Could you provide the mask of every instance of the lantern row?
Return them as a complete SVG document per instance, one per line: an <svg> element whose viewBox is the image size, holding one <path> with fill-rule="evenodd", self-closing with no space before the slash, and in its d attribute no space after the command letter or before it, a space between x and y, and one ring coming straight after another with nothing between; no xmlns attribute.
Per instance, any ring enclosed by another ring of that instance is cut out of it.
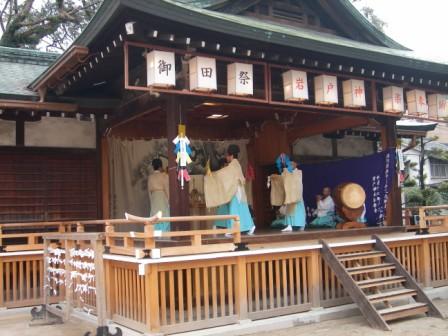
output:
<svg viewBox="0 0 448 336"><path fill-rule="evenodd" d="M147 54L147 82L149 87L174 87L176 83L175 52L153 50ZM439 94L430 94L427 99L425 91L416 89L406 92L407 107L409 115L434 118L448 116L447 95ZM216 59L209 57L197 56L189 59L189 87L190 91L211 92L217 90L217 82ZM227 95L253 96L253 64L235 62L227 65ZM289 70L282 74L285 101L302 102L309 100L307 73L303 71ZM336 76L328 75L319 75L314 78L315 105L331 105L338 104L338 81ZM342 82L343 96L343 106L351 108L361 108L366 106L365 85L364 80L354 79L349 79ZM383 112L401 113L405 112L404 97L404 89L396 86L383 87Z"/></svg>

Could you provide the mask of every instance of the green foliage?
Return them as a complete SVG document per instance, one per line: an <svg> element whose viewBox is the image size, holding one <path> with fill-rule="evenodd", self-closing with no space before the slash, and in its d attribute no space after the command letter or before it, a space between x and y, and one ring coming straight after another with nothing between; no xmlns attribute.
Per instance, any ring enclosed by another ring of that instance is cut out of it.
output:
<svg viewBox="0 0 448 336"><path fill-rule="evenodd" d="M406 187L413 187L417 186L417 182L415 180L411 179L407 178L409 179L407 179L403 182L403 186Z"/></svg>
<svg viewBox="0 0 448 336"><path fill-rule="evenodd" d="M46 46L47 50L64 50L77 37L93 16L102 1L103 0L0 0L0 27L2 34L0 41L0 46L28 48L37 48L38 44Z"/></svg>
<svg viewBox="0 0 448 336"><path fill-rule="evenodd" d="M384 29L387 25L387 23L377 16L373 8L366 6L362 6L359 10L373 26L375 26L379 31L384 32ZM359 0L352 0L353 3L359 2Z"/></svg>
<svg viewBox="0 0 448 336"><path fill-rule="evenodd" d="M404 190L406 201L406 205L410 207L417 206L423 206L438 205L443 204L444 200L443 200L442 196L437 189L431 188L427 188L423 189L423 190L417 187L411 187L409 188L403 188Z"/></svg>

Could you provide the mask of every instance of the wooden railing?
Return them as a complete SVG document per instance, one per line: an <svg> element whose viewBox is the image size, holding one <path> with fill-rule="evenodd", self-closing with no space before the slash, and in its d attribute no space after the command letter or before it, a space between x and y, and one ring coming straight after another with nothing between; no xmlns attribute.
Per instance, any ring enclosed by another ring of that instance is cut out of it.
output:
<svg viewBox="0 0 448 336"><path fill-rule="evenodd" d="M241 237L239 217L232 215L222 215L218 216L199 216L177 217L164 217L151 221L108 220L104 221L105 225L106 239L106 246L109 252L117 254L130 255L140 258L147 256L153 258L172 256L230 251L235 250L236 246L241 243ZM163 222L173 223L188 222L208 222L221 221L224 220L231 220L231 228L226 229L193 230L164 232L155 230L154 225ZM231 235L233 243L219 242L204 244L203 238L226 234ZM122 227L130 223L137 223L141 227L138 232L126 230L125 232L117 232L116 227ZM174 240L177 246L156 247L156 240L167 239Z"/></svg>
<svg viewBox="0 0 448 336"><path fill-rule="evenodd" d="M235 323L247 319L260 319L310 310L313 307L327 307L350 303L350 299L333 273L320 257L320 245L303 248L295 247L246 251L227 253L218 253L213 259L209 256L204 258L172 257L168 263L152 259L133 264L111 256L106 258L106 269L108 280L108 300L109 315L114 321L144 332L153 332L174 333ZM409 236L404 239L386 239L387 244L406 269L425 287L448 286L448 234ZM343 244L334 247L337 254L372 250L373 241ZM362 265L378 262L374 259L362 261ZM381 276L391 276L390 271L383 271Z"/></svg>
<svg viewBox="0 0 448 336"><path fill-rule="evenodd" d="M90 227L95 231L103 231L105 222L104 220L93 220L89 221L70 221L48 222L16 223L12 223L0 224L0 250L4 252L35 250L43 250L43 235L52 232L62 233L75 232L85 232L86 228Z"/></svg>
<svg viewBox="0 0 448 336"><path fill-rule="evenodd" d="M333 273L321 258L320 245L272 247L256 250L227 252L233 250L240 237L237 223L231 230L215 230L181 231L159 234L154 232L154 224L121 220L105 220L74 223L63 229L81 232L89 229L90 225L105 225L110 245L124 248L126 243L128 257L111 253L124 251L111 249L104 262L106 281L108 316L116 322L144 332L159 332L172 333L234 323L247 319L258 319L310 310L314 307L327 307L350 303L350 299ZM448 234L411 235L400 234L395 238L384 239L389 247L405 268L425 287L448 286ZM43 278L43 256L40 250L29 250L0 252L0 307L20 307L42 303ZM211 254L190 256L198 246L208 252L210 247L201 240L205 236L232 232L234 241L221 252ZM333 248L337 254L370 250L373 245L373 240L334 244ZM162 259L135 259L135 251L143 250L148 247L160 248ZM114 227L128 228L130 223L142 228L142 232L116 232ZM159 246L161 237L170 237L176 246ZM94 307L96 298L87 296L82 298L85 305ZM56 302L63 299L64 293L51 299ZM177 218L170 221L184 222L190 218ZM162 257L173 252L183 256ZM218 218L206 216L202 220L215 220ZM123 245L118 245L120 239ZM168 221L164 218L159 221Z"/></svg>
<svg viewBox="0 0 448 336"><path fill-rule="evenodd" d="M448 232L448 205L439 205L435 206L429 206L409 207L404 209L405 219L405 224L408 230L415 230L419 232L429 232L433 233L442 232Z"/></svg>

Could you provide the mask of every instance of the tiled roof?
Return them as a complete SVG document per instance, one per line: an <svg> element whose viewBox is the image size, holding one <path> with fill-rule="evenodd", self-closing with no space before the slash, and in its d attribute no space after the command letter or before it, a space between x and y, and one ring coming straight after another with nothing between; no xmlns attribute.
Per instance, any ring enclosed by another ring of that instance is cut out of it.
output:
<svg viewBox="0 0 448 336"><path fill-rule="evenodd" d="M16 48L0 47L0 98L6 98L13 99L25 96L32 97L37 95L25 87L30 83L51 65L59 55L54 53L50 53L32 50Z"/></svg>

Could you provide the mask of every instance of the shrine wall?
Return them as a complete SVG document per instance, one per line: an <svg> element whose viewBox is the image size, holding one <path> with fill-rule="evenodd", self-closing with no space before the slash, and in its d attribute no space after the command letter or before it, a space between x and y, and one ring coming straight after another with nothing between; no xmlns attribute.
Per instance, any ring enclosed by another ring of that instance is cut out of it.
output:
<svg viewBox="0 0 448 336"><path fill-rule="evenodd" d="M16 125L15 121L0 120L0 146L15 146L16 144Z"/></svg>
<svg viewBox="0 0 448 336"><path fill-rule="evenodd" d="M49 117L42 117L41 121L31 122L25 122L25 146L36 147L49 147L72 148L77 148L92 149L96 148L96 131L95 122L78 120L73 118Z"/></svg>
<svg viewBox="0 0 448 336"><path fill-rule="evenodd" d="M319 135L314 136L297 140L293 145L293 154L300 159L301 156L324 157L359 157L372 154L375 152L373 141L367 140L361 136L345 136L344 138L336 140L337 152L333 154L333 148L332 139Z"/></svg>

